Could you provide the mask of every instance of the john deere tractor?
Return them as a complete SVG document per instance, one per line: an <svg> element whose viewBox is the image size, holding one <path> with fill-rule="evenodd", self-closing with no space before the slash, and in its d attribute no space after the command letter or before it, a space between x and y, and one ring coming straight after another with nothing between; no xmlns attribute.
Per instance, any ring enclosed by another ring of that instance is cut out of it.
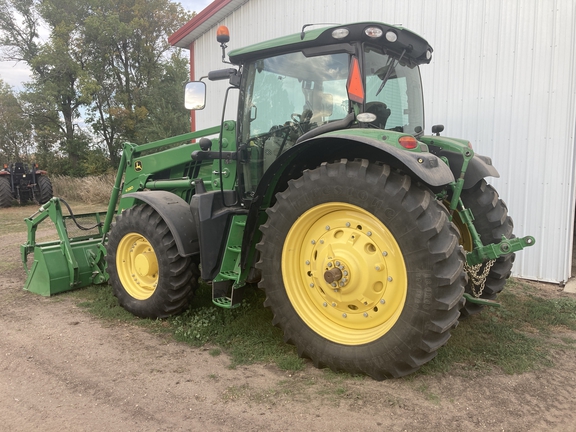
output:
<svg viewBox="0 0 576 432"><path fill-rule="evenodd" d="M48 295L95 283L109 282L121 306L140 317L163 318L186 309L200 278L211 285L214 305L232 309L240 304L242 293L250 283L258 283L274 316L272 323L283 330L285 339L318 367L367 374L377 380L409 374L430 360L447 341L461 314L473 314L494 301L510 275L515 252L534 244L534 237L515 238L505 204L484 178L499 176L489 157L477 155L467 140L441 136L443 125L431 126L432 135L426 135L419 67L430 62L433 48L422 37L404 28L373 21L313 29L303 28L302 32L229 52L231 67L210 72L207 77L186 86L186 104L191 110L205 107L206 81L228 80L227 95L236 91L239 102L236 119L207 129L143 145L126 143L106 215L95 215L96 233L71 238L56 197L28 219L29 237L21 252L28 276L25 289ZM61 240L40 244L35 243L36 226L49 216L56 223ZM229 33L223 27L217 32L224 56ZM34 261L28 265L27 255L34 253Z"/></svg>
<svg viewBox="0 0 576 432"><path fill-rule="evenodd" d="M31 167L22 162L14 162L16 163L4 164L2 169L0 169L0 207L11 207L12 201L16 200L20 203L31 201L41 204L48 202L53 196L52 185L46 171L38 169L38 165L33 163Z"/></svg>

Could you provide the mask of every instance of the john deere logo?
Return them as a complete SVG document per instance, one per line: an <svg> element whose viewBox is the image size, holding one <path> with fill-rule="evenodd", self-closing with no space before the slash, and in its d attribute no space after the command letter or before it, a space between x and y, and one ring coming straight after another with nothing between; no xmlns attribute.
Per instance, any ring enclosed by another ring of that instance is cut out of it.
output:
<svg viewBox="0 0 576 432"><path fill-rule="evenodd" d="M138 172L142 170L142 165L141 161L135 161L134 166L135 171L139 171Z"/></svg>

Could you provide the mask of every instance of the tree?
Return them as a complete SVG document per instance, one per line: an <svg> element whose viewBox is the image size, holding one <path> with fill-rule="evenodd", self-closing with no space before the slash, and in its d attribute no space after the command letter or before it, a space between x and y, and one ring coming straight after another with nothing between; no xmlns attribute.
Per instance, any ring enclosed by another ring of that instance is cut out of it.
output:
<svg viewBox="0 0 576 432"><path fill-rule="evenodd" d="M70 169L79 170L89 148L95 149L90 140L104 143L113 165L117 166L122 141L139 143L189 131L189 115L181 106L182 83L187 79L187 63L176 53L169 54L168 36L190 18L180 5L169 0L0 0L0 44L4 51L4 58L26 62L33 70L33 78L23 95L30 118L36 132L37 146L47 158L50 152L60 152L68 158ZM91 137L75 124L82 115L88 123L96 136ZM49 29L50 35L46 41L38 38L38 29L41 24ZM92 152L90 157L100 154Z"/></svg>
<svg viewBox="0 0 576 432"><path fill-rule="evenodd" d="M26 160L30 154L31 146L32 126L22 107L21 103L14 94L11 88L0 79L0 162L5 163Z"/></svg>
<svg viewBox="0 0 576 432"><path fill-rule="evenodd" d="M78 117L82 102L76 85L82 72L82 51L76 49L79 35L77 23L86 7L73 7L75 0L58 5L50 1L36 2L32 0L0 0L0 29L2 33L0 40L5 49L5 59L24 61L30 66L33 72L33 82L27 88L28 98L42 101L41 117L34 119L35 110L31 112L32 122L45 123L51 119L54 123L51 129L59 132L60 146L68 158L72 167L77 167L81 158L82 147L86 146L85 135L75 130L74 119ZM50 39L45 42L39 41L37 30L40 16L50 30ZM58 6L62 6L61 11L55 11Z"/></svg>
<svg viewBox="0 0 576 432"><path fill-rule="evenodd" d="M173 99L175 92L182 93L182 82L182 71L188 68L174 56L167 55L171 48L167 41L168 36L182 25L190 18L180 5L167 0L98 0L98 6L85 21L85 45L91 55L87 64L90 78L85 84L85 94L93 94L93 103L89 110L91 115L88 120L93 128L105 141L113 162L117 160L122 141L144 143L151 134L143 131L162 128L157 120L166 120L166 116L159 115L162 105L158 98L168 97ZM179 120L169 122L174 126L168 128L171 133L184 133L189 127L181 131L174 124ZM185 112L175 113L172 109L167 111L182 118L189 117Z"/></svg>

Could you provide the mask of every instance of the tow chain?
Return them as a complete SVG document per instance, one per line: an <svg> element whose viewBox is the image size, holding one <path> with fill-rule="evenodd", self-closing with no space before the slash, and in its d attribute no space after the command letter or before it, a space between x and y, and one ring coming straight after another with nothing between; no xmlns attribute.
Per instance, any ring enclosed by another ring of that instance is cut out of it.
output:
<svg viewBox="0 0 576 432"><path fill-rule="evenodd" d="M479 275L479 271L483 263L478 264L473 266L469 266L465 261L464 267L470 277L471 281L471 288L473 296L479 299L482 294L485 287L486 279L489 273L491 268L496 260L490 260L486 262L484 270ZM480 290L475 290L477 286Z"/></svg>

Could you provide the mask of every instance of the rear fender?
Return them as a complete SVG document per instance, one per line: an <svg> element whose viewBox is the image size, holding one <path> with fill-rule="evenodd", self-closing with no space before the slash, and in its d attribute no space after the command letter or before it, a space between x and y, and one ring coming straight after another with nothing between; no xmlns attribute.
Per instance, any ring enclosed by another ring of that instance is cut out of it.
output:
<svg viewBox="0 0 576 432"><path fill-rule="evenodd" d="M189 205L185 200L172 193L164 191L142 191L122 195L122 198L133 198L149 205L160 214L170 230L175 240L179 255L184 257L194 255L199 253L199 247L198 236L196 228Z"/></svg>
<svg viewBox="0 0 576 432"><path fill-rule="evenodd" d="M460 177L465 157L472 155L468 162L465 175L463 188L466 189L470 188L486 177L500 177L499 173L492 164L491 158L473 153L471 146L467 140L434 135L435 136L423 136L419 139L428 145L430 152L440 157L446 158L455 178Z"/></svg>
<svg viewBox="0 0 576 432"><path fill-rule="evenodd" d="M265 218L260 216L266 208L272 204L276 193L285 189L289 180L300 177L304 170L315 168L323 163L338 160L345 158L351 160L361 158L388 164L395 168L400 169L414 178L433 187L443 186L454 181L454 177L449 167L438 157L431 153L403 150L387 143L383 140L368 136L352 135L340 132L330 132L301 142L285 152L271 164L264 174L256 190L249 210L244 233L242 253L242 266L246 265L250 249L253 245L258 226ZM384 133L389 131L380 131Z"/></svg>

